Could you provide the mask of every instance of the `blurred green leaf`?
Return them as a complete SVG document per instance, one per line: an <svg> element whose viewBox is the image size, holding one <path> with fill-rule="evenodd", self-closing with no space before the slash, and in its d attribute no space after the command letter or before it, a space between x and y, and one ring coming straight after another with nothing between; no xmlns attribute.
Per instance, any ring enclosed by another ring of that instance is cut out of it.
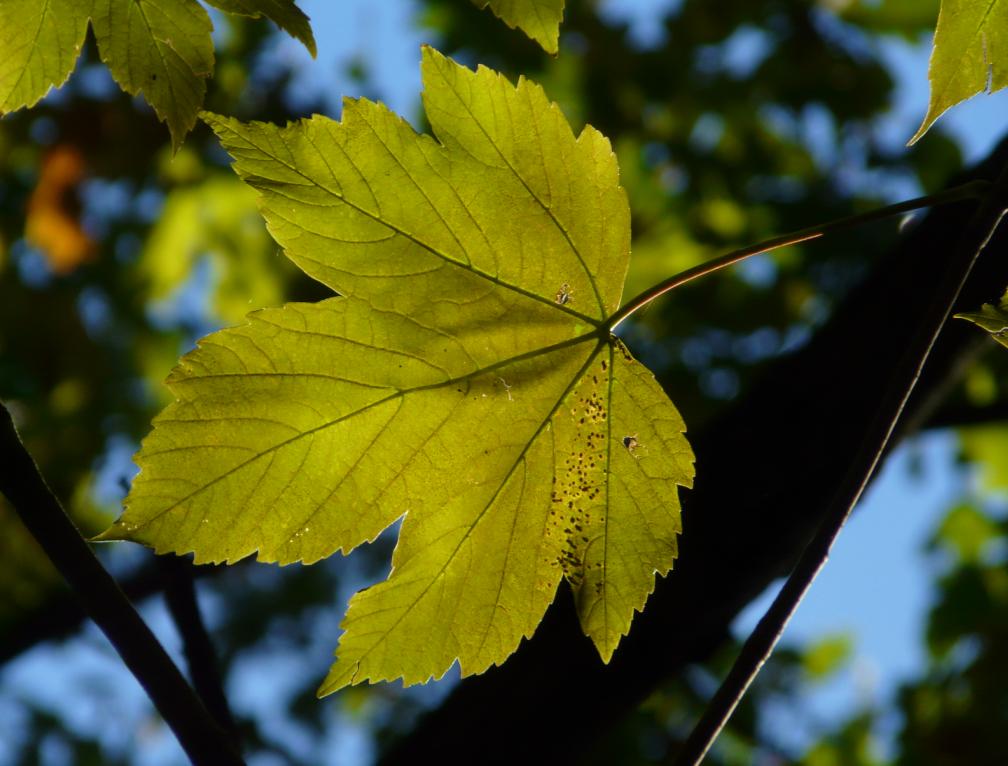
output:
<svg viewBox="0 0 1008 766"><path fill-rule="evenodd" d="M916 42L920 31L929 31L933 29L939 12L939 0L838 0L821 0L823 5L836 8L839 17L863 29L889 34L898 34Z"/></svg>
<svg viewBox="0 0 1008 766"><path fill-rule="evenodd" d="M839 634L824 637L814 642L803 650L802 659L802 666L805 673L812 681L823 681L842 668L850 659L853 649L853 640L849 635Z"/></svg>
<svg viewBox="0 0 1008 766"><path fill-rule="evenodd" d="M963 563L979 563L982 555L993 539L999 535L998 526L972 504L961 504L952 508L943 520L936 534L936 540L952 548Z"/></svg>
<svg viewBox="0 0 1008 766"><path fill-rule="evenodd" d="M163 209L149 235L137 268L148 287L150 298L155 301L165 300L186 281L201 258L209 257L214 268L215 283L211 305L214 314L228 324L239 323L249 310L281 302L284 292L280 273L272 263L280 253L267 231L257 207L255 191L232 175L212 177L196 185L176 188L168 194Z"/></svg>
<svg viewBox="0 0 1008 766"><path fill-rule="evenodd" d="M992 424L959 429L959 440L965 459L979 466L982 486L987 490L1008 491L1008 424Z"/></svg>

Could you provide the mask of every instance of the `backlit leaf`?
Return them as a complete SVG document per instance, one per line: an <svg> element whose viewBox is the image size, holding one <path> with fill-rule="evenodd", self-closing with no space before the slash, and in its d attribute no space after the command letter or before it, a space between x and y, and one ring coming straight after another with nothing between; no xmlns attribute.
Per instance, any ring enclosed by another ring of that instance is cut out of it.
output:
<svg viewBox="0 0 1008 766"><path fill-rule="evenodd" d="M90 18L100 55L118 84L130 94L143 96L169 128L176 149L195 122L205 94L205 79L212 74L214 65L211 19L204 8L195 0L1 0L0 5L0 49L4 54L0 63L0 114L35 104L53 86L59 86L68 78L80 53ZM212 0L212 4L226 11L251 16L266 16L305 44L314 56L315 43L307 18L291 0Z"/></svg>
<svg viewBox="0 0 1008 766"><path fill-rule="evenodd" d="M210 19L205 10L194 0L94 0L92 22L101 57L120 86L133 95L142 92L161 120L168 124L176 148L193 126L205 94L205 79L212 74L214 61Z"/></svg>
<svg viewBox="0 0 1008 766"><path fill-rule="evenodd" d="M307 16L295 4L294 0L207 0L211 5L230 13L254 17L264 16L270 19L279 27L304 44L314 58L317 53L315 39Z"/></svg>
<svg viewBox="0 0 1008 766"><path fill-rule="evenodd" d="M1008 347L1008 292L1006 292L997 306L990 304L984 304L979 312L969 312L956 314L955 317L972 322L988 332L1000 344Z"/></svg>
<svg viewBox="0 0 1008 766"><path fill-rule="evenodd" d="M942 0L929 69L931 92L928 112L921 126L911 140L911 144L918 140L947 109L981 92L994 92L1008 85L1008 0Z"/></svg>
<svg viewBox="0 0 1008 766"><path fill-rule="evenodd" d="M520 29L537 42L549 53L556 54L558 49L559 26L563 16L564 0L472 0L480 8L489 8L510 27Z"/></svg>
<svg viewBox="0 0 1008 766"><path fill-rule="evenodd" d="M102 539L132 539L161 551L194 552L198 561L233 561L254 553L263 561L311 562L369 540L403 518L389 579L353 596L324 694L370 678L422 682L459 662L464 675L503 661L535 629L563 577L573 588L583 629L607 661L661 574L671 568L680 529L678 487L691 485L693 458L680 416L652 377L608 331L605 321L618 307L629 255L629 212L609 142L590 126L577 137L538 86L521 79L516 87L488 69L471 72L427 48L423 56L424 105L436 138L421 135L378 103L347 100L340 123L319 116L284 128L208 116L243 178L258 191L269 229L296 264L343 296L251 314L247 325L211 335L170 375L169 384L177 400L158 417L137 458L141 468L121 518Z"/></svg>
<svg viewBox="0 0 1008 766"><path fill-rule="evenodd" d="M47 93L52 86L59 86L68 78L74 67L84 41L88 18L88 3L77 0L3 0L0 4L0 68L0 113L13 111L24 106L32 106Z"/></svg>

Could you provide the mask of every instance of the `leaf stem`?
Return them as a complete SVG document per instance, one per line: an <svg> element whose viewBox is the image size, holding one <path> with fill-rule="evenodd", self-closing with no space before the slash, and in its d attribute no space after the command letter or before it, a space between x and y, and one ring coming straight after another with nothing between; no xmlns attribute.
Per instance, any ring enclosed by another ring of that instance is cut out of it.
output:
<svg viewBox="0 0 1008 766"><path fill-rule="evenodd" d="M980 199L990 190L991 182L983 180L977 180L940 192L799 230L730 252L683 271L650 288L629 301L616 312L602 326L611 332L621 323L638 310L668 292L686 283L715 272L753 256L823 237L829 233L884 219L922 208L971 199Z"/></svg>
<svg viewBox="0 0 1008 766"><path fill-rule="evenodd" d="M827 504L819 527L782 589L745 643L736 661L674 761L677 766L698 766L775 647L792 615L827 560L833 544L885 453L887 445L938 335L945 323L977 259L1008 211L1008 169L1006 165L995 184L985 183L987 193L982 204L967 224L954 254L936 285L935 292L918 328L882 391L881 399L857 451L853 456L843 480ZM948 191L963 194L966 186Z"/></svg>
<svg viewBox="0 0 1008 766"><path fill-rule="evenodd" d="M109 639L129 669L141 684L193 763L226 766L244 763L241 757L114 580L98 560L46 484L18 435L9 412L0 402L0 490L78 598L86 611Z"/></svg>

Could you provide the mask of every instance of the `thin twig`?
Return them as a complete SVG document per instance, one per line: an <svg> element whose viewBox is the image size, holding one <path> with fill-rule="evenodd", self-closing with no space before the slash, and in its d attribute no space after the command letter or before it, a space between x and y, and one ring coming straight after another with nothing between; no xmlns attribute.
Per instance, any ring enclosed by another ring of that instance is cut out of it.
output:
<svg viewBox="0 0 1008 766"><path fill-rule="evenodd" d="M56 590L37 606L23 611L0 635L0 667L40 643L65 639L78 632L82 623L88 619L75 595L71 591ZM152 560L133 571L121 576L119 585L130 601L136 603L163 591L163 575L152 554ZM194 566L194 575L199 579L221 572L221 565L206 565ZM230 566L246 566L250 560L246 559Z"/></svg>
<svg viewBox="0 0 1008 766"><path fill-rule="evenodd" d="M196 595L194 567L189 559L172 555L158 556L158 562L165 581L164 595L167 606L181 638L190 678L196 691L215 720L229 735L236 750L240 748L240 739L237 727L224 691L216 653L203 621Z"/></svg>
<svg viewBox="0 0 1008 766"><path fill-rule="evenodd" d="M968 223L954 255L950 260L918 331L903 354L883 393L883 397L843 480L827 506L822 522L781 591L745 643L737 660L674 761L677 766L698 766L778 642L790 618L828 558L831 547L884 454L886 446L938 335L947 319L974 264L1008 210L1008 170L1007 166L988 192L981 206Z"/></svg>
<svg viewBox="0 0 1008 766"><path fill-rule="evenodd" d="M633 313L668 292L689 282L735 264L753 256L823 237L829 233L900 215L915 210L970 199L982 199L991 186L990 182L982 180L970 182L944 191L803 229L736 250L707 261L673 276L643 292L629 301L607 320L605 327L612 331Z"/></svg>
<svg viewBox="0 0 1008 766"><path fill-rule="evenodd" d="M90 616L109 639L129 669L141 684L193 763L218 765L243 764L242 759L112 577L102 566L45 483L34 462L19 438L8 410L0 403L0 491L8 500L21 520L77 596Z"/></svg>

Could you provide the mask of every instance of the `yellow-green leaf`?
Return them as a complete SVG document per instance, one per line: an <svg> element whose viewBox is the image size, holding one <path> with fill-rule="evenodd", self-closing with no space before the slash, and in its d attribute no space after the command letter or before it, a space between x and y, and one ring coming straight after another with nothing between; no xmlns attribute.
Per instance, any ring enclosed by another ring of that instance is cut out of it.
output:
<svg viewBox="0 0 1008 766"><path fill-rule="evenodd" d="M0 114L35 104L53 85L59 86L68 78L78 57L90 19L101 56L118 84L133 96L142 93L162 121L167 123L176 149L195 122L205 94L205 79L212 75L214 64L211 21L205 9L195 0L0 0L0 49L4 54L0 67ZM265 16L303 42L314 56L315 42L306 16L296 6L294 0L208 0L214 5L229 12L251 16Z"/></svg>
<svg viewBox="0 0 1008 766"><path fill-rule="evenodd" d="M994 92L1008 85L1008 0L942 0L929 69L931 92L928 112L922 124L909 143L915 143L947 109L981 92Z"/></svg>
<svg viewBox="0 0 1008 766"><path fill-rule="evenodd" d="M193 126L205 94L205 79L212 74L214 61L210 19L205 10L194 0L94 0L92 22L101 57L120 86L133 95L142 92L161 120L167 123L176 149Z"/></svg>
<svg viewBox="0 0 1008 766"><path fill-rule="evenodd" d="M573 588L583 629L607 661L661 574L672 567L680 525L677 487L691 485L693 460L680 416L652 377L605 328L619 301L629 255L629 212L609 142L590 126L577 137L538 86L521 79L516 87L486 68L473 73L427 48L423 56L424 104L436 138L421 135L378 103L347 100L341 123L318 117L283 128L208 116L243 178L256 189L270 230L298 266L342 295L316 304L293 304L252 314L248 325L208 336L168 379L177 400L158 417L137 458L141 468L122 517L102 539L131 539L164 551L195 552L198 561L232 561L254 553L263 561L310 562L370 540L401 517L403 521L389 579L353 596L324 694L360 681L401 678L412 684L443 674L457 659L464 674L478 673L511 655L523 636L531 636L564 577Z"/></svg>
<svg viewBox="0 0 1008 766"><path fill-rule="evenodd" d="M488 8L511 28L519 28L551 54L557 54L558 48L559 26L562 20L564 8L564 0L472 0L480 8Z"/></svg>
<svg viewBox="0 0 1008 766"><path fill-rule="evenodd" d="M79 55L86 34L89 6L79 0L3 0L0 4L0 87L0 113L12 111L24 106L32 106L47 93L51 87L61 85L69 76Z"/></svg>
<svg viewBox="0 0 1008 766"><path fill-rule="evenodd" d="M267 17L279 27L304 44L314 58L317 53L315 39L307 16L296 5L294 0L206 0L212 5L229 13L257 18L261 16Z"/></svg>
<svg viewBox="0 0 1008 766"><path fill-rule="evenodd" d="M955 318L965 319L977 325L988 332L1001 345L1008 347L1008 292L1006 292L997 306L990 304L984 304L979 312L969 312L956 314Z"/></svg>

